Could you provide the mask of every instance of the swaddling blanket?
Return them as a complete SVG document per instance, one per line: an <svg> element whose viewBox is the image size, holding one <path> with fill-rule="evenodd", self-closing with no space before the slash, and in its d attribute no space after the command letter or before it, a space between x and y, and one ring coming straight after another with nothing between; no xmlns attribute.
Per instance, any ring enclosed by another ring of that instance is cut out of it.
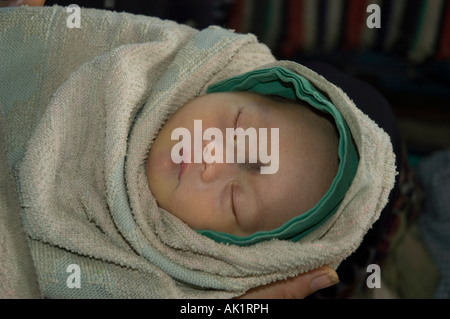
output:
<svg viewBox="0 0 450 319"><path fill-rule="evenodd" d="M22 219L42 295L51 298L227 298L241 295L248 289L305 272L325 264L335 267L357 247L385 204L394 182L395 170L394 157L388 136L357 108L342 91L312 71L292 62L276 62L268 49L251 35L240 35L215 26L200 31L168 21L122 13L88 9L81 9L81 29L67 27L68 12L62 7L9 9L0 11L0 39L2 82L0 104L8 166L14 174L20 201ZM302 75L329 97L347 121L358 149L360 161L354 181L336 213L316 230L296 243L275 239L244 247L223 244L201 235L169 213L159 208L149 189L145 172L145 164L152 142L167 119L176 109L194 97L205 93L210 84L271 63L288 68ZM70 288L70 265L75 265L81 274L80 287Z"/></svg>

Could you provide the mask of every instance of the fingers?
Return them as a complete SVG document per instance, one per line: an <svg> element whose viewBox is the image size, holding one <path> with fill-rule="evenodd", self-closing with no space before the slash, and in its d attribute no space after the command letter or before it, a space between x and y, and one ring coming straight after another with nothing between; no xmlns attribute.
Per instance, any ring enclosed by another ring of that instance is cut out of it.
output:
<svg viewBox="0 0 450 319"><path fill-rule="evenodd" d="M239 298L242 299L302 299L311 294L321 289L323 289L338 283L339 281L337 273L331 268L327 266L324 266L319 268L298 276L264 286L255 288L250 290L244 295Z"/></svg>

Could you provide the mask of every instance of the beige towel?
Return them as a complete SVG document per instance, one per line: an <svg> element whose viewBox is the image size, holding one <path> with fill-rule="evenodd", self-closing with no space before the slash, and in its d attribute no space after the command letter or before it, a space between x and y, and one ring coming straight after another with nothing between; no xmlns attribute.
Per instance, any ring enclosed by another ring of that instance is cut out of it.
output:
<svg viewBox="0 0 450 319"><path fill-rule="evenodd" d="M241 295L248 289L299 274L325 264L335 267L358 247L364 235L379 215L393 186L395 174L394 156L389 138L376 124L358 110L345 93L312 71L292 62L276 62L267 48L250 35L241 35L216 27L199 31L167 21L128 14L86 9L81 10L81 29L70 29L66 27L67 11L60 7L38 9L24 8L0 11L2 26L0 44L16 39L14 51L0 48L2 53L11 55L32 45L37 46L30 58L34 63L24 63L20 68L28 67L30 80L19 82L25 88L0 100L5 127L6 151L10 168L16 175L22 210L22 216L42 295L51 298L179 298L226 298ZM172 215L158 208L148 187L145 172L145 163L152 141L168 116L187 101L206 92L207 87L216 82L268 64L283 66L303 75L327 95L344 116L354 136L360 157L360 163L354 181L337 212L315 231L296 243L276 239L246 247L220 244L199 234ZM68 266L74 264L80 268L81 288L68 288ZM11 63L1 66L13 75ZM9 57L14 63L18 57Z"/></svg>

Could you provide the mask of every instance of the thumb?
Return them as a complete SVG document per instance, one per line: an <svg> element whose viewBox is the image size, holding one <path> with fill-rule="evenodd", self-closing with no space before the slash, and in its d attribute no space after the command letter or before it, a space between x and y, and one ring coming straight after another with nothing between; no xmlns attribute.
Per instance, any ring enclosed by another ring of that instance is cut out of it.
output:
<svg viewBox="0 0 450 319"><path fill-rule="evenodd" d="M301 299L321 289L323 289L338 283L339 281L338 276L334 269L328 266L323 266L321 267L298 276L259 287L250 290L245 294L238 298L243 299Z"/></svg>

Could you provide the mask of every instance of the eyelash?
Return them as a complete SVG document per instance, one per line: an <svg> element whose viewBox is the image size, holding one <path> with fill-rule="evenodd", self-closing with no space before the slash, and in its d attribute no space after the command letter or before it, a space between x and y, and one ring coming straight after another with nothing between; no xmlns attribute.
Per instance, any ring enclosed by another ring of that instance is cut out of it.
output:
<svg viewBox="0 0 450 319"><path fill-rule="evenodd" d="M230 207L234 215L236 216L236 212L234 202L234 183L231 183L230 190Z"/></svg>
<svg viewBox="0 0 450 319"><path fill-rule="evenodd" d="M243 107L241 107L236 114L235 118L234 119L234 129L238 128L237 127L238 119L240 115L242 112Z"/></svg>
<svg viewBox="0 0 450 319"><path fill-rule="evenodd" d="M230 187L230 207L232 211L232 212L236 217L236 212L234 202L234 183L232 183ZM241 115L243 108L244 107L240 107L236 113L235 117L234 118L234 129L238 128L237 127L239 116Z"/></svg>

